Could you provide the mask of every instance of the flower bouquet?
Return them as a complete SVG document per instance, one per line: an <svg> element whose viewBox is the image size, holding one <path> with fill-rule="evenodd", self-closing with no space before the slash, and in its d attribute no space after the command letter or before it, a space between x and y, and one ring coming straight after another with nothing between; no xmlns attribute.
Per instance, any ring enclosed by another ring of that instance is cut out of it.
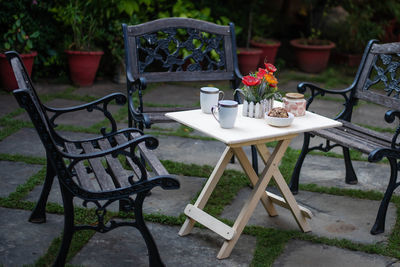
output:
<svg viewBox="0 0 400 267"><path fill-rule="evenodd" d="M243 103L242 115L245 116L257 118L264 118L266 112L272 109L274 99L281 99L281 95L278 91L278 86L277 88L278 81L274 75L277 70L275 66L269 63L265 63L265 69L259 68L257 72L248 74L242 78L242 82L244 86L240 89L235 89L243 95L245 99Z"/></svg>

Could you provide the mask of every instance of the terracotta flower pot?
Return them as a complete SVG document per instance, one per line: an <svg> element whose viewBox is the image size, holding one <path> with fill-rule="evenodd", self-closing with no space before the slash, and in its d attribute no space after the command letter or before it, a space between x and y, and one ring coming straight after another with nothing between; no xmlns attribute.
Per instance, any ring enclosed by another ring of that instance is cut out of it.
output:
<svg viewBox="0 0 400 267"><path fill-rule="evenodd" d="M263 68L264 66L264 62L267 61L268 63L275 64L275 60L278 49L281 45L281 42L275 40L271 40L271 43L263 43L255 41L252 40L250 43L252 47L258 48L262 50L262 54L260 56L259 62L258 66Z"/></svg>
<svg viewBox="0 0 400 267"><path fill-rule="evenodd" d="M6 91L10 92L18 88L18 85L13 72L12 68L9 63L5 55L6 54L0 54L0 76L2 83L2 88ZM27 70L29 75L31 75L34 61L34 57L38 54L34 51L29 54L20 54L20 56Z"/></svg>
<svg viewBox="0 0 400 267"><path fill-rule="evenodd" d="M251 72L253 72L257 70L257 68L262 50L253 48L238 48L238 62L240 71L243 75L247 75Z"/></svg>
<svg viewBox="0 0 400 267"><path fill-rule="evenodd" d="M342 64L350 67L354 67L359 66L360 63L362 58L362 54L353 54L349 53L334 52L332 55L333 62L336 64Z"/></svg>
<svg viewBox="0 0 400 267"><path fill-rule="evenodd" d="M295 39L290 41L290 44L295 48L295 52L296 60L298 66L302 71L312 73L318 73L324 70L327 66L329 60L331 49L335 47L335 45L333 42L329 42L329 44L325 45L309 45L303 44L304 40L302 39Z"/></svg>
<svg viewBox="0 0 400 267"><path fill-rule="evenodd" d="M88 86L92 85L98 69L101 57L104 53L101 51L74 51L68 50L64 52L66 52L68 56L69 69L72 82L80 86Z"/></svg>

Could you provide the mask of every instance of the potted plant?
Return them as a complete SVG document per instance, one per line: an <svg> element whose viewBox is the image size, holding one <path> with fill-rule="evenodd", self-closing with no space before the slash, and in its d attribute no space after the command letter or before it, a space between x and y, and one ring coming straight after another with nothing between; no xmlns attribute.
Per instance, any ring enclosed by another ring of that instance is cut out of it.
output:
<svg viewBox="0 0 400 267"><path fill-rule="evenodd" d="M246 43L246 47L244 48L238 48L238 62L239 68L241 73L249 73L256 70L259 62L260 60L260 56L262 52L262 50L257 48L250 48L250 44L252 27L253 15L252 8L253 4L249 5L248 25L247 38Z"/></svg>
<svg viewBox="0 0 400 267"><path fill-rule="evenodd" d="M272 64L275 64L275 60L278 49L281 45L281 42L277 40L273 39L268 39L261 37L255 36L250 42L251 46L262 50L260 57L258 66L262 66L264 62L268 62Z"/></svg>
<svg viewBox="0 0 400 267"><path fill-rule="evenodd" d="M33 40L39 36L39 31L36 31L29 33L24 29L24 14L20 13L12 16L14 22L8 30L3 36L3 40L0 56L0 75L3 86L2 85L3 89L10 92L18 88L18 85L14 75L11 67L4 53L9 50L13 50L19 53L30 76L31 75L35 56L37 55L37 51L32 51L33 47Z"/></svg>
<svg viewBox="0 0 400 267"><path fill-rule="evenodd" d="M65 26L70 27L73 33L72 40L65 52L68 56L68 61L71 80L76 84L80 86L88 86L92 85L102 56L104 52L96 48L94 44L95 40L101 35L102 31L97 26L97 22L91 11L90 2L87 2L75 0L76 1L71 0L66 6L60 6L51 10L56 14L56 19L64 23Z"/></svg>
<svg viewBox="0 0 400 267"><path fill-rule="evenodd" d="M307 10L309 21L309 34L307 38L299 38L290 41L291 46L294 48L297 65L302 71L312 73L318 73L324 70L327 66L331 51L336 45L331 41L321 38L321 28L322 18L328 1L324 0L315 0L317 1L308 0L308 6Z"/></svg>
<svg viewBox="0 0 400 267"><path fill-rule="evenodd" d="M243 87L234 91L241 93L244 97L244 99L242 111L242 115L248 117L260 118L264 118L266 112L269 112L272 108L274 99L280 99L281 97L277 87L278 81L275 75L276 70L277 70L275 66L269 63L265 63L265 69L259 68L257 72L248 74L242 78Z"/></svg>
<svg viewBox="0 0 400 267"><path fill-rule="evenodd" d="M334 14L334 15L342 13L342 19L326 27L326 31L329 35L330 39L335 41L336 45L336 49L334 51L334 62L338 64L344 64L348 66L354 67L359 65L365 45L372 39L378 39L384 34L383 23L378 23L373 20L375 11L373 7L363 5L363 7L353 6L348 10L338 7L333 8L336 10L343 10Z"/></svg>
<svg viewBox="0 0 400 267"><path fill-rule="evenodd" d="M281 42L275 39L269 37L273 35L273 32L276 27L273 26L274 19L272 14L267 14L263 12L262 14L257 14L254 19L254 23L258 27L253 28L253 32L254 36L251 40L250 43L251 46L262 50L259 61L258 67L264 67L264 62L268 62L275 65L275 59L278 49L281 45Z"/></svg>

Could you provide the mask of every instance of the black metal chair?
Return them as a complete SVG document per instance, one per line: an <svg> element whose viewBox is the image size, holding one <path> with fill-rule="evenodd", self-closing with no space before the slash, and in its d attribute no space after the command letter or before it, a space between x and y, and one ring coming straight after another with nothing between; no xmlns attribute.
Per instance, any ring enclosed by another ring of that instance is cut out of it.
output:
<svg viewBox="0 0 400 267"><path fill-rule="evenodd" d="M232 22L227 27L200 20L185 18L165 18L136 25L122 25L124 37L129 117L129 126L139 127L139 129L150 128L153 123L171 122L172 120L163 115L167 112L191 109L182 107L164 108L160 107L154 108L144 106L142 97L148 83L197 81L198 82L223 81L229 81L233 92L239 86L242 76L239 70L236 49L235 28ZM253 168L258 170L256 149L252 146ZM240 95L236 93L235 100L241 102ZM135 106L135 99L138 99L138 106Z"/></svg>
<svg viewBox="0 0 400 267"><path fill-rule="evenodd" d="M90 229L103 233L107 232L119 226L132 226L137 228L143 236L148 249L150 266L163 266L157 247L143 219L142 208L144 199L153 187L160 186L164 189L179 189L179 182L170 176L166 175L149 178L145 167L135 153L140 145L145 145L147 149L155 149L158 145L158 140L153 136L145 135L139 129L131 128L116 131L115 121L108 114L106 107L110 100L120 97L120 103L124 98L119 94L115 94L102 101L104 105L102 110L110 120L112 125L112 131L108 133L103 129L100 137L84 140L68 140L58 135L54 129L54 120L59 114L69 111L69 109L63 110L48 108L41 103L34 90L17 53L9 52L7 56L14 68L22 69L16 76L21 75L18 79L19 86L28 84L28 88L18 89L13 92L20 106L27 111L46 150L47 160L47 176L45 182L47 189L43 189L41 199L43 207L36 207L32 220L38 219L44 223L46 199L55 175L57 175L62 193L65 220L62 243L54 266L63 266L65 261L74 232L79 230ZM97 224L85 225L74 225L74 205L72 200L76 197L82 199L85 207L89 203L94 203L97 217ZM107 207L116 201L123 201L125 210L134 211L134 220L130 222L125 220L118 221L113 219L106 223L105 218ZM96 104L80 106L72 109L85 108L99 108ZM125 157L129 167L124 167L118 156ZM49 119L45 111L51 111L57 113Z"/></svg>

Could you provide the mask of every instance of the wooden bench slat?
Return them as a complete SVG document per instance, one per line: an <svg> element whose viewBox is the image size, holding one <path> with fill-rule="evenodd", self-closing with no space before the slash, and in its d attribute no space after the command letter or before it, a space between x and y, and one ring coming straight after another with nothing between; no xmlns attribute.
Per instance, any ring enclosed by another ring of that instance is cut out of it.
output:
<svg viewBox="0 0 400 267"><path fill-rule="evenodd" d="M345 128L345 132L349 135L351 135L355 137L359 137L360 140L374 145L376 147L386 147L390 146L390 142L381 139L362 132L356 131L350 128Z"/></svg>
<svg viewBox="0 0 400 267"><path fill-rule="evenodd" d="M134 163L130 157L126 157L126 159L128 163L133 170L136 175L136 177L140 177L141 176L141 172L137 165ZM120 135L116 135L115 138L118 144L123 144L127 142L127 138L122 134L118 134ZM147 172L148 177L150 177L148 173Z"/></svg>
<svg viewBox="0 0 400 267"><path fill-rule="evenodd" d="M80 161L74 166L74 170L76 171L77 178L79 183L81 187L88 191L97 192L101 191L101 188L97 180L93 174L93 178L87 173L86 168L83 163L84 162ZM77 149L73 143L65 143L65 147L68 152L71 153L75 154L79 154L79 153Z"/></svg>
<svg viewBox="0 0 400 267"><path fill-rule="evenodd" d="M382 141L382 144L387 144L387 143L391 144L392 136L384 133L377 132L373 130L359 126L358 125L347 122L348 121L338 120L343 123L344 127L345 127L364 134L372 137L376 140Z"/></svg>
<svg viewBox="0 0 400 267"><path fill-rule="evenodd" d="M150 150L146 148L145 143L140 143L138 146L140 151L141 151L143 156L154 172L158 175L167 175L169 174L158 158L153 151ZM134 138L138 137L141 135L138 133L133 133L130 135Z"/></svg>
<svg viewBox="0 0 400 267"><path fill-rule="evenodd" d="M131 185L128 180L129 175L128 171L124 169L118 159L111 156L112 155L107 155L106 158L107 164L108 162L109 169L112 175L113 180L117 187L127 187ZM107 140L99 140L99 142L98 142L100 146L103 150L106 150L111 148L111 146Z"/></svg>
<svg viewBox="0 0 400 267"><path fill-rule="evenodd" d="M139 151L143 156L146 162L151 168L153 172L157 175L166 175L170 174L168 172L157 157L154 152L146 148L145 144L143 143L138 144ZM119 143L124 143L128 140L127 139L124 135L118 135L118 139L120 139L116 141ZM136 165L128 157L128 163L132 166L130 167L134 168L138 169ZM139 136L141 135L138 133L133 133L131 134L132 138L140 137ZM149 176L148 172L147 175ZM140 170L139 173L140 175Z"/></svg>
<svg viewBox="0 0 400 267"><path fill-rule="evenodd" d="M89 159L89 162L92 167L92 169L94 172L103 191L104 190L114 190L116 187L112 181L112 179L110 175L108 175L103 166L101 160L103 158L91 158L93 159ZM84 142L83 141L82 146L85 152L88 153L94 152L96 151L90 142Z"/></svg>
<svg viewBox="0 0 400 267"><path fill-rule="evenodd" d="M330 130L326 129L322 130L314 131L312 133L316 135L332 141L341 145L355 149L367 154L368 154L376 148L376 145L372 144L369 142L359 137L349 134L342 129L338 129L339 127L335 128L331 128L335 130Z"/></svg>

